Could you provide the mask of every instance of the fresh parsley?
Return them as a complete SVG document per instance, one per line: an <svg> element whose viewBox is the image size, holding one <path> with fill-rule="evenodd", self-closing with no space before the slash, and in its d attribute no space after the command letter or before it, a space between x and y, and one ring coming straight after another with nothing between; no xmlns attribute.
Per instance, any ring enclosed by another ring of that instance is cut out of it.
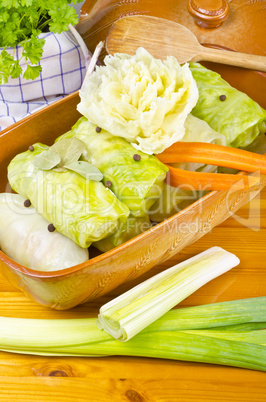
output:
<svg viewBox="0 0 266 402"><path fill-rule="evenodd" d="M42 69L40 63L43 52L45 40L38 37L40 33L50 31L56 33L60 33L68 30L68 24L75 25L78 21L78 16L74 8L69 6L70 0L0 0L0 46L2 49L0 52L0 85L6 83L9 77L13 78L17 78L22 75L26 79L34 79L38 77ZM16 45L22 46L22 55L18 61L15 56ZM14 46L14 53L10 54L6 49ZM21 61L25 63L26 69L22 70ZM83 0L72 0L75 5Z"/></svg>

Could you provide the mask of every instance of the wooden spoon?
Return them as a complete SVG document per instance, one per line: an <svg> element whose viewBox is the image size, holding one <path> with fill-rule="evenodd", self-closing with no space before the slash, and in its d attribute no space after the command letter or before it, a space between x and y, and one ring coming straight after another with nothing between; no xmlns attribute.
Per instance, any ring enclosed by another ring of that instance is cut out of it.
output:
<svg viewBox="0 0 266 402"><path fill-rule="evenodd" d="M209 61L257 70L266 72L266 56L261 56L221 50L201 46L192 32L185 27L173 21L156 17L141 15L135 15L121 18L112 25L106 40L106 48L109 54L120 53L125 53L130 55L134 55L138 47L143 47L156 58L164 59L170 55L174 56L180 64L190 61Z"/></svg>

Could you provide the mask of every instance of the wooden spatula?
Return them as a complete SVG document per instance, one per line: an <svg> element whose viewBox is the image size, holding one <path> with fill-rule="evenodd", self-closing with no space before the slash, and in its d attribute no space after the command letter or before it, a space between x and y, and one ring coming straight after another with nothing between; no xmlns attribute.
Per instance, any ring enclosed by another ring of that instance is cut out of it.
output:
<svg viewBox="0 0 266 402"><path fill-rule="evenodd" d="M125 53L130 55L134 55L138 47L143 47L156 58L164 59L170 55L174 56L180 64L189 61L209 61L257 70L266 72L266 57L229 51L219 50L201 46L192 32L183 26L170 20L144 15L136 15L122 18L116 21L112 26L108 34L106 41L106 48L109 54L120 53Z"/></svg>

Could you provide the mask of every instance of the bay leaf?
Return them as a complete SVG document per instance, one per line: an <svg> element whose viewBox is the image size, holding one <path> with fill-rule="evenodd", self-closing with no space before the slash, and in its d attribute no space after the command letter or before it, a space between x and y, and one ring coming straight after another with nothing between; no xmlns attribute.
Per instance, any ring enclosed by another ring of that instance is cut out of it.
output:
<svg viewBox="0 0 266 402"><path fill-rule="evenodd" d="M72 163L78 161L82 153L85 149L85 144L80 140L74 137L72 138L67 138L59 141L52 145L50 149L51 149L57 153L61 158L61 163L60 161L59 167L61 167Z"/></svg>
<svg viewBox="0 0 266 402"><path fill-rule="evenodd" d="M63 172L67 172L69 170L67 168L61 167L55 167L54 166L53 171L61 173Z"/></svg>
<svg viewBox="0 0 266 402"><path fill-rule="evenodd" d="M53 168L59 164L61 160L61 157L55 152L50 149L48 150L43 152L35 156L33 160L33 165L42 170L49 170Z"/></svg>
<svg viewBox="0 0 266 402"><path fill-rule="evenodd" d="M98 181L102 181L103 177L102 173L94 166L87 162L83 161L77 161L67 165L64 165L64 167L79 174L89 180Z"/></svg>

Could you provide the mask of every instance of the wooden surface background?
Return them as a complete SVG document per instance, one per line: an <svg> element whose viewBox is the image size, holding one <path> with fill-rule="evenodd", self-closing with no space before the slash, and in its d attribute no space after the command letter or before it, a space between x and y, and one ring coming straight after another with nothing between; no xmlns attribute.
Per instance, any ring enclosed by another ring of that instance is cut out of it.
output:
<svg viewBox="0 0 266 402"><path fill-rule="evenodd" d="M265 373L248 370L203 364L197 364L166 360L126 357L84 358L61 358L28 356L0 352L0 401L7 402L20 401L24 402L43 401L51 402L88 401L180 401L185 402L196 401L213 402L218 401L261 402L266 400L266 382ZM239 266L203 287L184 301L182 305L186 306L216 302L249 297L265 296L266 278L266 189L261 195L242 208L233 216L197 242L184 249L173 258L161 265L154 268L141 279L145 279L176 263L215 245L220 246L238 255L241 261ZM63 318L96 316L101 305L136 284L140 279L114 290L110 295L67 311L54 311L38 305L12 286L0 273L0 316L36 318Z"/></svg>

